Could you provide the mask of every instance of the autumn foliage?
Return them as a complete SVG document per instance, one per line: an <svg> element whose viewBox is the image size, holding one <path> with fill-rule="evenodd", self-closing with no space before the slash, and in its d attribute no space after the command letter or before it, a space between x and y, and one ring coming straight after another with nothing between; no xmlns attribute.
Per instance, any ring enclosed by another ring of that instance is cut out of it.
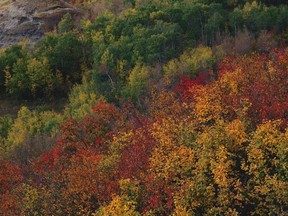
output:
<svg viewBox="0 0 288 216"><path fill-rule="evenodd" d="M47 150L34 160L29 170L25 165L1 161L0 180L1 206L0 214L7 215L223 215L286 215L288 211L288 132L287 128L288 114L288 49L278 49L265 54L253 53L242 56L235 55L226 57L218 64L217 79L209 81L208 75L191 78L183 76L177 86L152 95L148 110L141 112L131 104L120 101L118 106L103 101L98 101L91 114L81 119L69 118L62 124L58 140L51 150Z"/></svg>

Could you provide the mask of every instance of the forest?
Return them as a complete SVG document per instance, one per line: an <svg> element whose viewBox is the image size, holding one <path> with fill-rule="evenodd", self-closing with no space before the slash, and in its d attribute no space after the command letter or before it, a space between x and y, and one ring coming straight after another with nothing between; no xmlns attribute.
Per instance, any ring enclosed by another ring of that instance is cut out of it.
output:
<svg viewBox="0 0 288 216"><path fill-rule="evenodd" d="M288 215L288 10L287 0L108 0L71 0L70 2L86 11L88 15L79 22L74 21L72 15L67 13L53 30L35 44L24 41L0 50L0 100L23 104L15 114L0 114L0 215L8 216L21 215L77 215L106 216L171 215L175 216L206 215L232 216L261 215ZM48 106L55 101L65 101L60 110Z"/></svg>

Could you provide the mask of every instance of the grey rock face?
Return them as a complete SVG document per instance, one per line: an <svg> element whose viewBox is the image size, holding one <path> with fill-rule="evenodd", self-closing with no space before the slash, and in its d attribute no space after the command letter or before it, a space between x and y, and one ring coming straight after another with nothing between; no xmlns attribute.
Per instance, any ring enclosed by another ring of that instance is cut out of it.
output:
<svg viewBox="0 0 288 216"><path fill-rule="evenodd" d="M61 0L4 0L0 0L0 1L4 1L0 5L0 48L6 47L10 45L18 42L25 39L29 39L33 44L42 37L45 32L51 31L54 27L60 20L65 13L71 13L75 19L79 18L83 15L83 11L80 10L65 2Z"/></svg>

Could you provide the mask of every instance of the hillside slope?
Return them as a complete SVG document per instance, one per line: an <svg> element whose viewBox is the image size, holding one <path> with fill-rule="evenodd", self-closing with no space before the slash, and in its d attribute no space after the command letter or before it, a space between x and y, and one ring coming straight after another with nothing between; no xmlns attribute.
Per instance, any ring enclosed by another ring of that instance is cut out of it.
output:
<svg viewBox="0 0 288 216"><path fill-rule="evenodd" d="M0 48L5 47L27 38L34 42L38 40L45 32L51 30L55 24L59 21L64 14L68 12L72 14L76 20L83 13L78 9L67 3L63 1L53 0L44 1L30 0L17 0L13 1L9 0L5 0L0 3Z"/></svg>

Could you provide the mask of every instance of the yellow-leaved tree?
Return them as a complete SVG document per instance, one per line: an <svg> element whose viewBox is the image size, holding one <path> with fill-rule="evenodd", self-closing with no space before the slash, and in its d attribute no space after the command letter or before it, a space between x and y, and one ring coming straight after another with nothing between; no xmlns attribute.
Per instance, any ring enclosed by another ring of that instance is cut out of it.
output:
<svg viewBox="0 0 288 216"><path fill-rule="evenodd" d="M258 126L247 148L248 161L244 166L249 174L249 178L247 188L250 201L256 204L252 212L258 215L269 215L267 214L284 215L287 213L288 198L288 174L287 170L288 164L288 131L281 130L279 126L281 122L279 121L268 121Z"/></svg>

